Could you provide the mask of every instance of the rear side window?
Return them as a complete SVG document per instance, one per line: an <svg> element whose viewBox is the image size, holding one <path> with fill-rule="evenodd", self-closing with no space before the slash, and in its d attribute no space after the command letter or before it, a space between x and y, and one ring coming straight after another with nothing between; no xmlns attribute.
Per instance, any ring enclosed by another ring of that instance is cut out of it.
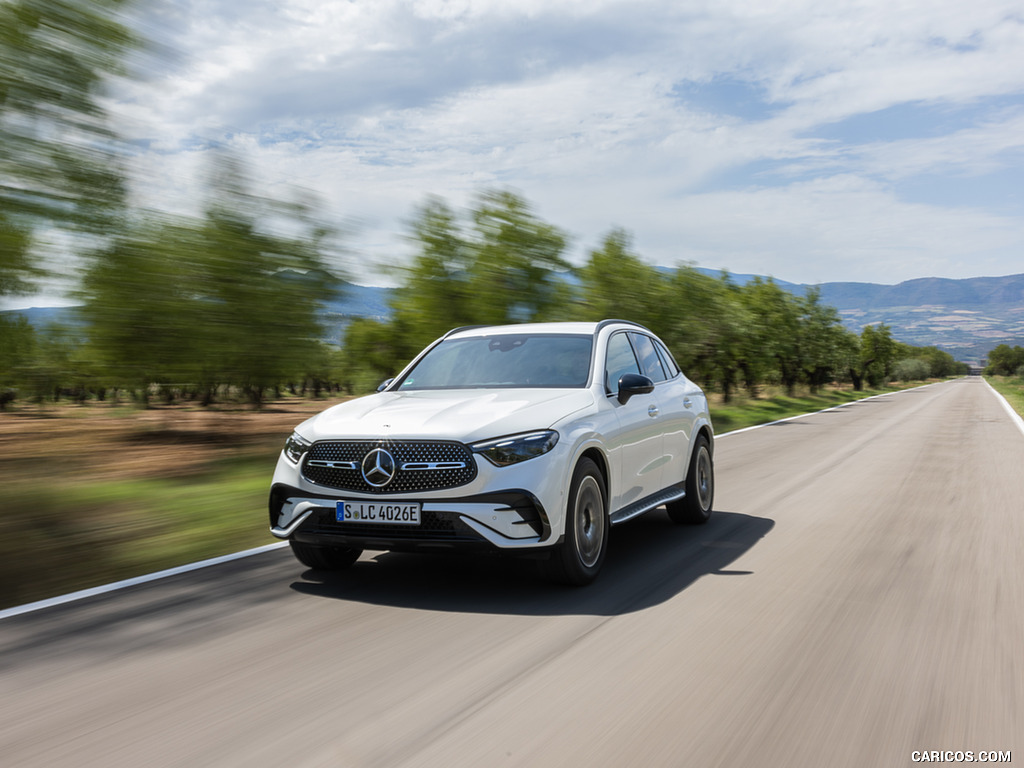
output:
<svg viewBox="0 0 1024 768"><path fill-rule="evenodd" d="M622 375L629 373L640 374L640 369L626 333L616 333L609 339L605 373L605 386L607 392L614 393L618 391L618 382Z"/></svg>
<svg viewBox="0 0 1024 768"><path fill-rule="evenodd" d="M655 383L666 380L667 376L658 355L657 351L651 338L643 334L635 333L630 333L637 353L643 374L647 376Z"/></svg>
<svg viewBox="0 0 1024 768"><path fill-rule="evenodd" d="M656 346L661 356L662 361L669 378L673 378L679 374L680 370L676 364L673 357L664 345L659 340L655 340Z"/></svg>

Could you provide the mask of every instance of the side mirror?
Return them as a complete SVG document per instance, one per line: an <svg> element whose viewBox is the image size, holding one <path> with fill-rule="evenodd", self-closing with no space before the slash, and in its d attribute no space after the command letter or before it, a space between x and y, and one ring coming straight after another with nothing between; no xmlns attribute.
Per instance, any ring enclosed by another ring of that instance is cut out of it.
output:
<svg viewBox="0 0 1024 768"><path fill-rule="evenodd" d="M388 378L379 385L376 391L381 392L389 386L394 380L394 378Z"/></svg>
<svg viewBox="0 0 1024 768"><path fill-rule="evenodd" d="M621 404L625 404L633 395L648 394L654 390L654 382L648 377L643 375L631 373L627 373L620 377L618 384L619 388L618 395L618 400Z"/></svg>

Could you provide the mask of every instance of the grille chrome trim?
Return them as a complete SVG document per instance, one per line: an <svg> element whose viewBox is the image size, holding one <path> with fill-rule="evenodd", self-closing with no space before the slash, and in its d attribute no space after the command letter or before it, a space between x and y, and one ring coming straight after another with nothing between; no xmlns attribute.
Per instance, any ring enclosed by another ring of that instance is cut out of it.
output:
<svg viewBox="0 0 1024 768"><path fill-rule="evenodd" d="M307 461L307 466L321 467L337 469L349 469L354 470L358 468L357 462L351 461L345 461L337 462L318 460L313 460L311 461Z"/></svg>
<svg viewBox="0 0 1024 768"><path fill-rule="evenodd" d="M456 488L469 484L477 477L477 465L471 449L461 442L438 440L344 440L330 439L315 442L309 449L301 466L302 477L309 482L321 487L370 495L419 493ZM389 482L378 485L368 482L362 467L369 456L384 449L393 460L396 468Z"/></svg>
<svg viewBox="0 0 1024 768"><path fill-rule="evenodd" d="M446 469L462 469L467 466L465 462L410 462L401 465L400 469L407 471L433 470Z"/></svg>

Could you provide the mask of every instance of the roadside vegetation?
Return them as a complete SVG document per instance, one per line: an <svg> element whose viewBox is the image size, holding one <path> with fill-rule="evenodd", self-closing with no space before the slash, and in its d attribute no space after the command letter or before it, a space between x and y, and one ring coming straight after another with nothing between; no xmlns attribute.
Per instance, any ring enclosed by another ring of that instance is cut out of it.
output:
<svg viewBox="0 0 1024 768"><path fill-rule="evenodd" d="M0 543L0 607L11 606L272 542L265 508L270 479L280 448L296 424L329 404L326 400L284 398L258 411L249 406L155 406L146 409L125 405L17 405L0 420L0 485L5 490L0 504L6 535Z"/></svg>
<svg viewBox="0 0 1024 768"><path fill-rule="evenodd" d="M988 363L984 372L990 384L1002 395L1018 414L1024 417L1024 347L1018 346L1011 347L1006 344L1000 344L988 354Z"/></svg>
<svg viewBox="0 0 1024 768"><path fill-rule="evenodd" d="M990 384L1003 396L1018 415L1024 416L1024 375L1017 376L988 376L987 378Z"/></svg>

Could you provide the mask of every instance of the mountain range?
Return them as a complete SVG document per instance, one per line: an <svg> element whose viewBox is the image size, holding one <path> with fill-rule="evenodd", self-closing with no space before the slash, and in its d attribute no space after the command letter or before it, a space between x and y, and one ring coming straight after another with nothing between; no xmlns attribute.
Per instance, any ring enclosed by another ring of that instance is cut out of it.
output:
<svg viewBox="0 0 1024 768"><path fill-rule="evenodd" d="M919 346L936 346L950 353L959 360L977 365L992 348L1004 342L1012 346L1024 344L1024 274L1003 277L981 277L956 280L940 278L920 278L893 285L861 283L825 283L820 286L822 301L838 310L845 326L856 331L871 323L884 323L891 327L893 336L903 342Z"/></svg>
<svg viewBox="0 0 1024 768"><path fill-rule="evenodd" d="M871 283L837 282L819 284L822 302L836 308L844 325L857 333L867 324L884 323L891 328L895 339L917 346L937 346L966 363L977 364L998 344L1024 345L1024 274L1001 277L984 277L961 279L921 278L890 285ZM347 284L340 299L331 302L326 309L327 340L336 342L349 321L356 317L387 318L390 312L389 304L393 288ZM74 307L16 309L38 327L53 322L74 323ZM775 280L785 290L801 294L811 286ZM755 275L730 275L734 281L741 284L753 279ZM700 270L715 277L720 273L710 270Z"/></svg>

